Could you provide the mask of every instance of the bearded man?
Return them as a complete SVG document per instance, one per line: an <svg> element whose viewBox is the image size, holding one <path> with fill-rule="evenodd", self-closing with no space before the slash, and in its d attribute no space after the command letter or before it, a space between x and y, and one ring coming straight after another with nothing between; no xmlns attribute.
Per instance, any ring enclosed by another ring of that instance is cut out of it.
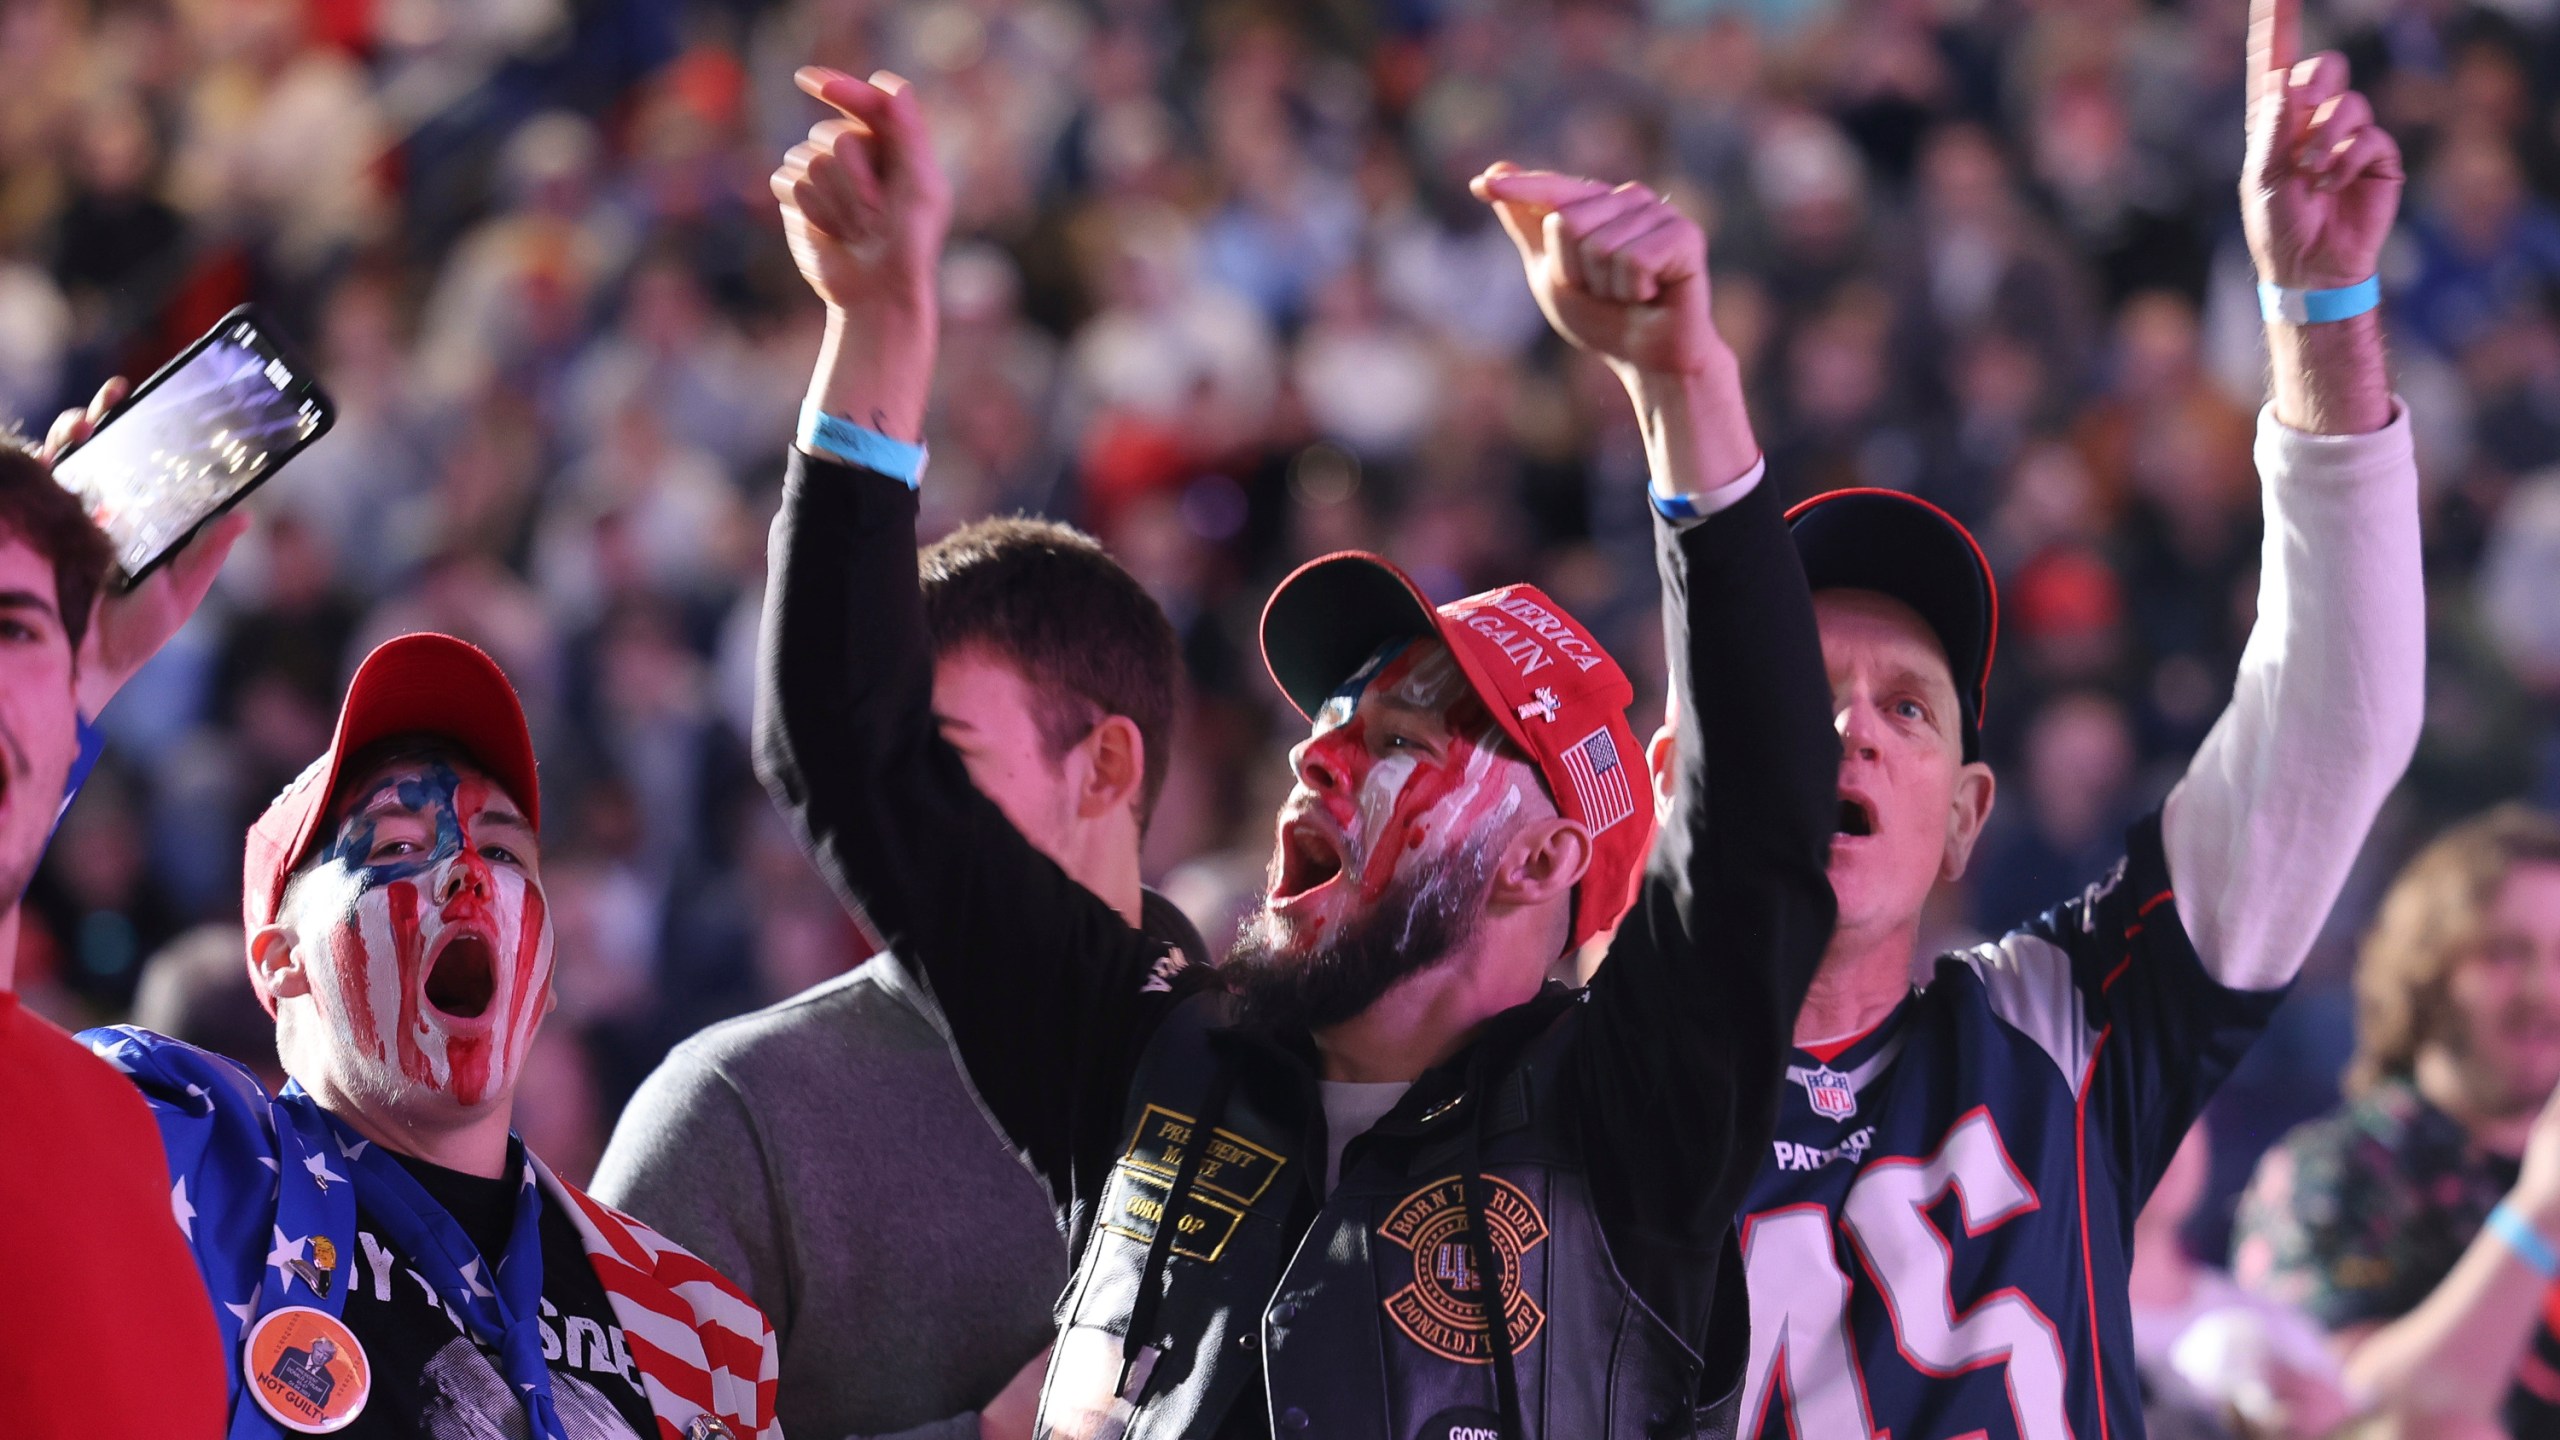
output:
<svg viewBox="0 0 2560 1440"><path fill-rule="evenodd" d="M237 1440L296 1432L378 1437L513 1433L554 1440L639 1436L770 1437L776 1359L769 1326L746 1297L691 1254L563 1184L510 1131L524 1058L552 1002L553 932L541 880L538 785L531 742L513 688L488 656L454 637L413 633L378 647L351 681L329 749L268 806L247 837L244 907L251 981L277 1022L278 1054L292 1082L271 1099L242 1066L133 1026L86 1032L93 1050L136 1082L155 1114L175 1184L170 1200L214 1301L231 1372L229 1435Z"/></svg>
<svg viewBox="0 0 2560 1440"><path fill-rule="evenodd" d="M1726 1426L1747 1340L1730 1221L1768 1133L1787 1032L1833 917L1824 871L1836 767L1808 593L1741 407L1737 365L1709 323L1703 234L1649 191L1495 167L1477 185L1513 235L1552 323L1619 373L1648 435L1670 651L1689 758L1657 848L1619 665L1555 602L1523 584L1434 607L1384 559L1351 553L1313 562L1271 596L1262 631L1271 674L1312 726L1290 757L1297 784L1278 819L1269 895L1227 964L1186 966L1027 842L937 732L915 549L921 430L937 330L932 281L951 206L919 108L903 82L806 69L801 85L842 112L792 151L772 181L801 273L829 305L829 329L775 524L757 730L759 766L825 872L930 986L986 1109L1048 1186L1076 1249L1038 1423L1058 1436L1668 1437ZM1600 981L1585 992L1542 983L1563 953L1618 921L1645 869Z"/></svg>

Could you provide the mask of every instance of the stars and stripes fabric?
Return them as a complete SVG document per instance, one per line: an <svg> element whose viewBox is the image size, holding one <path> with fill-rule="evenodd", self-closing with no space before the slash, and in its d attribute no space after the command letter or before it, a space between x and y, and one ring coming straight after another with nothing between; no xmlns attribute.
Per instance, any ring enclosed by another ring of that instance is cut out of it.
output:
<svg viewBox="0 0 2560 1440"><path fill-rule="evenodd" d="M1635 800L1627 768L1605 723L1565 751L1561 759L1582 809L1584 821L1594 834L1605 832L1635 813Z"/></svg>
<svg viewBox="0 0 2560 1440"><path fill-rule="evenodd" d="M285 1433L245 1391L238 1363L243 1338L261 1316L295 1304L342 1317L351 1277L330 1267L356 1252L356 1193L370 1145L338 1125L297 1083L273 1098L238 1064L136 1026L85 1031L78 1038L137 1085L158 1122L172 1178L172 1217L197 1257L230 1361L230 1440L283 1440ZM698 1258L637 1220L590 1199L529 1153L524 1156L542 1203L559 1206L575 1230L632 1350L661 1440L692 1440L725 1434L740 1440L782 1440L773 1408L779 1353L770 1325L743 1291Z"/></svg>
<svg viewBox="0 0 2560 1440"><path fill-rule="evenodd" d="M477 1339L497 1352L500 1367L525 1408L534 1440L568 1440L553 1394L540 1323L543 1283L540 1221L542 1194L520 1141L509 1139L509 1166L520 1178L507 1248L493 1260L481 1253L457 1222L398 1161L331 1116L330 1123L342 1145L352 1142L355 1175L366 1196L364 1208L451 1311L463 1321Z"/></svg>

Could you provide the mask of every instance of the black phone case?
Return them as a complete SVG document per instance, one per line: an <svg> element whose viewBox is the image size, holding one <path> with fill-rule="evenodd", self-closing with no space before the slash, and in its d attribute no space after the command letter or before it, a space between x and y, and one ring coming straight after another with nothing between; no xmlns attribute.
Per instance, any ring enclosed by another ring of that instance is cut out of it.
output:
<svg viewBox="0 0 2560 1440"><path fill-rule="evenodd" d="M177 373L227 331L244 321L252 325L273 355L287 365L315 407L318 420L309 434L273 457L260 473L188 526L184 533L135 571L125 573L119 565L114 584L119 591L131 591L210 524L252 494L297 455L332 429L336 418L335 405L298 349L267 321L254 304L245 303L226 313L211 327L138 385L101 420L88 438L56 455L56 465L89 443L173 375Z"/></svg>

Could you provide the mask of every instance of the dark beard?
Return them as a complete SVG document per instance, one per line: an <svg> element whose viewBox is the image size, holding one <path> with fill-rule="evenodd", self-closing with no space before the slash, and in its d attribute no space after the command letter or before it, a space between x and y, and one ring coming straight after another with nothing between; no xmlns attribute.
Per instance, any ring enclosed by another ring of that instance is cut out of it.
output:
<svg viewBox="0 0 2560 1440"><path fill-rule="evenodd" d="M1301 959L1289 957L1267 909L1256 910L1217 969L1237 1001L1236 1023L1270 1036L1322 1030L1356 1017L1399 983L1438 965L1474 935L1490 888L1492 844L1481 837L1437 869L1399 878L1370 907L1346 920L1331 937Z"/></svg>

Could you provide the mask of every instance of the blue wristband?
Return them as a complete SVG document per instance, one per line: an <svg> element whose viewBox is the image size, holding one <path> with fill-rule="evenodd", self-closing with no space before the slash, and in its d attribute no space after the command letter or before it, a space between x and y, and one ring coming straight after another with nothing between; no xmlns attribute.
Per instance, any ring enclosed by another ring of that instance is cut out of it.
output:
<svg viewBox="0 0 2560 1440"><path fill-rule="evenodd" d="M1664 494L1648 483L1647 494L1652 507L1663 520L1675 526L1683 526L1703 520L1713 513L1702 502L1765 476L1766 458L1763 453L1750 468L1732 480L1710 489L1704 497L1685 494Z"/></svg>
<svg viewBox="0 0 2560 1440"><path fill-rule="evenodd" d="M1653 509L1665 520L1677 524L1703 519L1704 513L1693 498L1685 495L1664 495L1647 487Z"/></svg>
<svg viewBox="0 0 2560 1440"><path fill-rule="evenodd" d="M2485 1228L2546 1280L2560 1279L2560 1255L2523 1215L2502 1200L2490 1211Z"/></svg>
<svg viewBox="0 0 2560 1440"><path fill-rule="evenodd" d="M2378 274L2352 285L2323 290L2294 290L2261 281L2258 288L2264 320L2296 324L2317 324L2344 320L2373 310L2380 304L2381 290Z"/></svg>
<svg viewBox="0 0 2560 1440"><path fill-rule="evenodd" d="M821 410L810 400L802 408L797 441L802 448L850 465L868 469L902 481L911 489L918 488L930 453L926 446L904 442Z"/></svg>

